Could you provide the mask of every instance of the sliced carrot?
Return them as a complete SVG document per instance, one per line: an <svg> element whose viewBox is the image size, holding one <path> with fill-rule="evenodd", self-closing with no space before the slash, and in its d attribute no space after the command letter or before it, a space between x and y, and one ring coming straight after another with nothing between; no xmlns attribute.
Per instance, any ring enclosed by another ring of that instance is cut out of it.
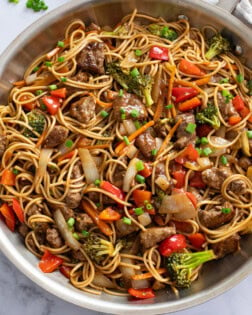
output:
<svg viewBox="0 0 252 315"><path fill-rule="evenodd" d="M17 81L12 84L15 86L16 86L20 87L25 85L25 81L23 80L19 81Z"/></svg>
<svg viewBox="0 0 252 315"><path fill-rule="evenodd" d="M11 171L7 169L6 168L3 172L0 183L4 185L10 186L14 186L15 184L16 177L14 173Z"/></svg>
<svg viewBox="0 0 252 315"><path fill-rule="evenodd" d="M96 224L101 231L103 233L108 236L111 236L113 233L112 229L110 227L106 222L102 221L99 217L99 213L88 201L84 200L82 200L82 207L85 212L90 216L94 223L95 224Z"/></svg>
<svg viewBox="0 0 252 315"><path fill-rule="evenodd" d="M200 76L207 74L203 71L196 65L189 61L185 59L181 59L180 63L179 64L179 70L186 74Z"/></svg>
<svg viewBox="0 0 252 315"><path fill-rule="evenodd" d="M250 112L249 108L246 107L240 111L240 114L242 118L244 118L250 114ZM252 123L252 113L248 119L249 122Z"/></svg>
<svg viewBox="0 0 252 315"><path fill-rule="evenodd" d="M71 159L74 155L76 151L77 150L73 150L73 151L68 152L58 157L58 162L59 162L66 159Z"/></svg>
<svg viewBox="0 0 252 315"><path fill-rule="evenodd" d="M150 191L143 190L137 189L133 191L132 196L133 194L133 199L135 203L138 207L144 206L144 205L146 201L151 202L152 194Z"/></svg>
<svg viewBox="0 0 252 315"><path fill-rule="evenodd" d="M223 68L228 70L229 69L229 65L233 70L238 70L239 69L237 65L236 64L226 63L226 64Z"/></svg>
<svg viewBox="0 0 252 315"><path fill-rule="evenodd" d="M205 77L201 79L199 79L195 81L193 81L193 83L199 86L204 85L208 83L209 83L211 77L210 76L206 76L208 77Z"/></svg>
<svg viewBox="0 0 252 315"><path fill-rule="evenodd" d="M104 108L108 108L112 107L112 102L109 102L109 103L101 101L100 99L96 97L93 93L89 93L90 96L94 97L96 103L100 106Z"/></svg>
<svg viewBox="0 0 252 315"><path fill-rule="evenodd" d="M194 109L195 108L201 105L202 103L202 101L197 97L195 97L191 99L179 104L178 107L179 111L183 112Z"/></svg>
<svg viewBox="0 0 252 315"><path fill-rule="evenodd" d="M32 97L27 95L24 95L20 97L19 100L19 101L23 102L24 101L28 101L26 102L28 103L21 104L21 106L28 110L33 110L36 106L36 102L34 101L28 102Z"/></svg>
<svg viewBox="0 0 252 315"><path fill-rule="evenodd" d="M141 280L153 278L153 277L152 273L148 272L146 273L132 275L134 276L130 277L134 280ZM159 273L157 274L163 274L167 272L167 269L165 268L160 268L155 270Z"/></svg>
<svg viewBox="0 0 252 315"><path fill-rule="evenodd" d="M108 144L92 145L85 145L77 144L77 147L80 148L85 148L90 150L101 149L109 148L111 146Z"/></svg>
<svg viewBox="0 0 252 315"><path fill-rule="evenodd" d="M45 139L45 137L47 132L48 131L44 130L38 140L36 144L36 148L37 148L42 144Z"/></svg>
<svg viewBox="0 0 252 315"><path fill-rule="evenodd" d="M121 218L121 214L111 208L112 207L108 207L105 209L99 214L99 218L104 221L116 221L120 219Z"/></svg>
<svg viewBox="0 0 252 315"><path fill-rule="evenodd" d="M111 101L112 101L118 96L118 92L112 91L113 90L109 90L107 91L106 92L106 98Z"/></svg>
<svg viewBox="0 0 252 315"><path fill-rule="evenodd" d="M171 65L167 63L165 64L166 68L170 71L170 78L168 86L167 101L168 105L169 104L171 103L172 91L172 89L174 84L176 69L177 68L173 65ZM177 117L176 116L176 110L173 105L171 110L173 118Z"/></svg>
<svg viewBox="0 0 252 315"><path fill-rule="evenodd" d="M230 125L235 125L241 121L243 119L241 117L237 115L232 115L234 116L229 117L228 121Z"/></svg>
<svg viewBox="0 0 252 315"><path fill-rule="evenodd" d="M62 73L69 72L69 69L67 65L64 65L64 66L57 70L57 72Z"/></svg>
<svg viewBox="0 0 252 315"><path fill-rule="evenodd" d="M159 97L157 104L156 110L154 115L153 119L155 122L159 120L162 114L164 106L162 105L164 105L164 101L162 97Z"/></svg>
<svg viewBox="0 0 252 315"><path fill-rule="evenodd" d="M154 120L149 121L149 122L142 126L133 133L127 137L130 143L132 141L141 134L145 132L148 128L154 125ZM117 154L118 154L125 148L126 144L125 142L122 142L116 147L115 152Z"/></svg>
<svg viewBox="0 0 252 315"><path fill-rule="evenodd" d="M187 236L192 245L197 248L200 249L205 242L206 242L206 238L205 238L204 234L200 233L193 233L195 234L191 234Z"/></svg>
<svg viewBox="0 0 252 315"><path fill-rule="evenodd" d="M182 122L182 119L179 119L169 132L163 142L159 150L157 155L158 155L164 151L174 134L177 129Z"/></svg>
<svg viewBox="0 0 252 315"><path fill-rule="evenodd" d="M46 58L49 59L50 59L54 56L60 51L60 47L57 47L55 48L46 54Z"/></svg>

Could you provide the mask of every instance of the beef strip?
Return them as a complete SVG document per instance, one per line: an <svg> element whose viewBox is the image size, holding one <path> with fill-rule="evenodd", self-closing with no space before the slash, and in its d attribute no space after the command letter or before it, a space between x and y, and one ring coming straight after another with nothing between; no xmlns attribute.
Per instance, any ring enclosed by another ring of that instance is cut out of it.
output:
<svg viewBox="0 0 252 315"><path fill-rule="evenodd" d="M113 102L113 108L114 116L116 120L122 121L122 111L125 115L125 119L142 120L143 120L147 118L147 112L145 107L139 97L133 94L127 93L124 92L123 96L116 96L115 100ZM137 117L132 117L131 112L133 111L131 110L135 110L139 113Z"/></svg>
<svg viewBox="0 0 252 315"><path fill-rule="evenodd" d="M131 225L125 224L121 218L120 220L116 221L116 223L115 224L118 237L123 237L132 233L139 230L139 227L133 223Z"/></svg>
<svg viewBox="0 0 252 315"><path fill-rule="evenodd" d="M82 198L82 188L80 188L77 192L70 189L66 196L64 200L66 204L68 207L73 209L78 207ZM78 163L74 165L73 170L71 175L71 179L78 179L78 178L80 179L76 181L75 184L79 184L82 183L82 168L81 163Z"/></svg>
<svg viewBox="0 0 252 315"><path fill-rule="evenodd" d="M92 42L85 46L82 50L77 56L77 63L78 65L82 70L96 74L103 74L105 73L104 64L104 58L105 60L104 51L104 43L102 42Z"/></svg>
<svg viewBox="0 0 252 315"><path fill-rule="evenodd" d="M95 117L95 109L96 105L93 97L91 96L86 96L84 97L83 97L79 100L71 104L70 111L70 113L71 117L76 118L78 121L86 124Z"/></svg>
<svg viewBox="0 0 252 315"><path fill-rule="evenodd" d="M154 128L154 129L157 135L158 136L162 138L165 138L166 137L168 132L166 128L164 120L162 121L163 120L159 120L155 123Z"/></svg>
<svg viewBox="0 0 252 315"><path fill-rule="evenodd" d="M80 214L76 214L75 219L75 228L78 232L82 232L83 230L87 230L92 224L93 226L93 222L89 215L85 213L78 213Z"/></svg>
<svg viewBox="0 0 252 315"><path fill-rule="evenodd" d="M59 231L55 228L48 228L46 231L46 239L50 246L54 248L59 248L63 246L63 242L60 236L60 235Z"/></svg>
<svg viewBox="0 0 252 315"><path fill-rule="evenodd" d="M196 132L190 133L189 133L185 130L188 124L190 123L195 124L195 118L194 114L190 113L184 113L186 114L181 114L177 116L177 119L182 119L182 123L179 126L176 132L176 136L177 140L174 145L175 149L182 149L186 147L189 143L193 143L195 141L196 137Z"/></svg>
<svg viewBox="0 0 252 315"><path fill-rule="evenodd" d="M245 170L245 172L248 168L248 167L252 165L252 162L250 158L244 156L242 157L238 160L238 162L239 166Z"/></svg>
<svg viewBox="0 0 252 315"><path fill-rule="evenodd" d="M26 213L27 216L29 217L33 215L40 214L41 214L42 209L37 206L36 204L32 204L28 209Z"/></svg>
<svg viewBox="0 0 252 315"><path fill-rule="evenodd" d="M237 234L233 234L233 235L226 239L217 243L213 244L212 243L212 248L214 251L215 255L219 258L221 258L228 254L233 253L239 250L240 248L240 242L239 244L240 236Z"/></svg>
<svg viewBox="0 0 252 315"><path fill-rule="evenodd" d="M141 231L140 234L140 241L144 248L147 249L152 247L166 238L176 233L176 229L172 227L150 227L152 228L148 228L144 231Z"/></svg>
<svg viewBox="0 0 252 315"><path fill-rule="evenodd" d="M151 151L157 148L155 139L148 131L143 133L136 138L135 144L139 149L144 156L145 157L150 160L151 159L153 158Z"/></svg>
<svg viewBox="0 0 252 315"><path fill-rule="evenodd" d="M230 169L226 168L223 167L223 168L212 167L212 168L204 170L202 173L202 178L203 182L212 188L220 190L223 182L228 176L232 175L232 173Z"/></svg>
<svg viewBox="0 0 252 315"><path fill-rule="evenodd" d="M239 115L235 109L232 103L232 101L228 101L230 102L226 103L226 98L220 93L218 93L217 96L218 106L224 120L226 120L231 116L235 115Z"/></svg>
<svg viewBox="0 0 252 315"><path fill-rule="evenodd" d="M23 223L21 223L18 227L18 231L20 235L21 235L24 239L29 232L29 229L27 225Z"/></svg>
<svg viewBox="0 0 252 315"><path fill-rule="evenodd" d="M85 257L80 250L76 251L72 251L71 254L72 252L72 257L74 260L81 261L86 261L86 258Z"/></svg>
<svg viewBox="0 0 252 315"><path fill-rule="evenodd" d="M39 243L40 244L44 244L46 239L46 232L49 227L48 223L42 222L38 223L36 223L36 225L34 229L34 232Z"/></svg>
<svg viewBox="0 0 252 315"><path fill-rule="evenodd" d="M0 135L0 157L2 157L4 153L7 148L8 144L8 140L6 136L1 134Z"/></svg>
<svg viewBox="0 0 252 315"><path fill-rule="evenodd" d="M198 212L198 216L201 223L203 225L208 228L213 229L220 227L220 226L229 222L234 218L235 214L232 204L226 201L221 205L215 206L215 207L209 210L205 211L206 210L201 210ZM228 213L224 213L222 212L222 208L229 208L232 210Z"/></svg>
<svg viewBox="0 0 252 315"><path fill-rule="evenodd" d="M47 137L45 141L44 146L48 148L53 148L63 143L64 143L67 138L68 134L68 130L66 127L58 125L56 125Z"/></svg>
<svg viewBox="0 0 252 315"><path fill-rule="evenodd" d="M81 70L80 70L72 77L71 78L72 80L82 82L88 82L89 78L89 74L88 73Z"/></svg>
<svg viewBox="0 0 252 315"><path fill-rule="evenodd" d="M237 195L244 194L247 192L247 188L246 183L242 180L234 180L228 185L227 189L231 191L235 194Z"/></svg>

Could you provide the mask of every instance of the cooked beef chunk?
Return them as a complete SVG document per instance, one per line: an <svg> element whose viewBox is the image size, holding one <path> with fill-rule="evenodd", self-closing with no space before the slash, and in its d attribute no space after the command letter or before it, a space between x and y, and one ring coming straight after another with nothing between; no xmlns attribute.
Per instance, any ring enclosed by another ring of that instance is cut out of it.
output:
<svg viewBox="0 0 252 315"><path fill-rule="evenodd" d="M116 221L115 225L116 227L118 237L123 237L129 234L139 230L139 227L133 223L131 225L125 224L121 218L120 220Z"/></svg>
<svg viewBox="0 0 252 315"><path fill-rule="evenodd" d="M190 143L192 143L195 141L196 137L196 132L190 133L189 133L185 130L188 124L191 123L195 124L195 118L194 114L190 113L184 113L186 114L181 114L177 116L177 119L182 119L182 122L178 128L176 134L176 138L178 139L175 143L174 147L177 149L182 149Z"/></svg>
<svg viewBox="0 0 252 315"><path fill-rule="evenodd" d="M99 26L96 24L92 22L85 28L86 33L87 32L94 31L95 30L100 31L101 30L100 26Z"/></svg>
<svg viewBox="0 0 252 315"><path fill-rule="evenodd" d="M165 284L160 282L160 281L155 280L152 286L152 289L155 291L159 291L160 290L165 289L166 285Z"/></svg>
<svg viewBox="0 0 252 315"><path fill-rule="evenodd" d="M123 167L119 166L116 169L116 170L113 176L112 184L119 188L122 188L123 184L123 182L126 171Z"/></svg>
<svg viewBox="0 0 252 315"><path fill-rule="evenodd" d="M166 128L165 123L162 122L162 120L160 120L156 122L154 126L154 129L158 137L165 138L168 132Z"/></svg>
<svg viewBox="0 0 252 315"><path fill-rule="evenodd" d="M76 251L72 251L72 257L74 260L81 261L86 261L86 258L85 257L80 250Z"/></svg>
<svg viewBox="0 0 252 315"><path fill-rule="evenodd" d="M235 212L232 205L228 202L224 202L221 206L218 205L211 209L206 211L202 210L198 212L199 219L202 225L203 225L208 228L213 229L220 227L220 226L229 222L234 218L235 214ZM224 213L222 212L222 208L229 208L231 209L230 213Z"/></svg>
<svg viewBox="0 0 252 315"><path fill-rule="evenodd" d="M28 209L26 213L27 216L29 217L33 215L40 214L42 210L42 209L37 206L36 204L32 204Z"/></svg>
<svg viewBox="0 0 252 315"><path fill-rule="evenodd" d="M247 189L246 183L242 180L233 180L235 181L230 181L232 182L228 185L227 189L231 191L237 195L244 194L246 193Z"/></svg>
<svg viewBox="0 0 252 315"><path fill-rule="evenodd" d="M172 227L150 227L152 228L148 228L144 231L141 231L140 234L140 241L143 246L145 249L150 248L154 246L158 243L160 242L171 235L176 233L176 229Z"/></svg>
<svg viewBox="0 0 252 315"><path fill-rule="evenodd" d="M34 229L35 234L37 239L39 243L40 244L44 244L46 239L46 232L49 226L48 223L40 222L42 223L36 223L36 225Z"/></svg>
<svg viewBox="0 0 252 315"><path fill-rule="evenodd" d="M48 228L46 231L46 239L51 247L55 248L59 248L62 247L63 243L63 242L60 236L59 231L55 228Z"/></svg>
<svg viewBox="0 0 252 315"><path fill-rule="evenodd" d="M221 258L228 254L233 253L239 250L240 248L239 239L240 241L240 236L237 234L233 234L233 235L226 239L220 242L216 243L212 245L212 249L214 250L215 255L219 258Z"/></svg>
<svg viewBox="0 0 252 315"><path fill-rule="evenodd" d="M65 200L64 200L67 206L73 209L78 207L82 198L82 188L80 188L77 192L71 189L70 189L65 198ZM74 165L73 170L71 175L71 179L78 179L79 177L79 180L75 181L75 184L80 184L82 181L81 176L82 178L82 168L81 163L78 163Z"/></svg>
<svg viewBox="0 0 252 315"><path fill-rule="evenodd" d="M1 135L0 133L0 157L2 157L8 145L8 140L6 136L5 135Z"/></svg>
<svg viewBox="0 0 252 315"><path fill-rule="evenodd" d="M239 166L245 170L245 172L248 168L248 167L252 165L252 162L250 158L243 156L245 157L241 157L238 161Z"/></svg>
<svg viewBox="0 0 252 315"><path fill-rule="evenodd" d="M222 168L212 167L212 168L204 170L202 173L202 178L203 182L212 188L220 190L223 182L228 176L232 175L231 170L227 168Z"/></svg>
<svg viewBox="0 0 252 315"><path fill-rule="evenodd" d="M89 78L89 77L88 73L80 70L72 77L71 78L72 80L82 82L88 82Z"/></svg>
<svg viewBox="0 0 252 315"><path fill-rule="evenodd" d="M75 221L75 229L80 232L84 231L82 230L87 230L93 223L92 219L90 218L88 214L84 213L78 213L80 214L76 214Z"/></svg>
<svg viewBox="0 0 252 315"><path fill-rule="evenodd" d="M226 132L225 137L227 140L232 141L236 138L238 134L237 131L233 130L229 130L231 131Z"/></svg>
<svg viewBox="0 0 252 315"><path fill-rule="evenodd" d="M226 103L226 98L220 93L218 93L217 96L217 98L219 109L225 121L226 120L231 116L235 115L239 115L238 114L234 107L232 103L232 101L228 101L230 102Z"/></svg>
<svg viewBox="0 0 252 315"><path fill-rule="evenodd" d="M96 105L93 97L91 96L86 96L84 97L83 97L79 100L71 104L70 111L70 115L74 118L75 118L80 122L84 123L88 123L89 121L95 117L95 109Z"/></svg>
<svg viewBox="0 0 252 315"><path fill-rule="evenodd" d="M29 233L29 229L27 225L23 223L21 223L18 227L18 231L21 236L25 238L28 233Z"/></svg>
<svg viewBox="0 0 252 315"><path fill-rule="evenodd" d="M82 50L77 56L77 63L78 65L82 70L96 74L104 74L105 70L104 69L104 58L105 60L104 51L104 43L100 42L92 42L82 49Z"/></svg>
<svg viewBox="0 0 252 315"><path fill-rule="evenodd" d="M144 132L143 134L139 135L136 139L135 144L140 150L143 155L148 159L152 159L153 157L151 151L157 148L155 138L148 132Z"/></svg>
<svg viewBox="0 0 252 315"><path fill-rule="evenodd" d="M45 147L49 148L53 148L63 143L64 143L67 138L68 134L68 130L66 127L58 125L56 125L47 137L45 141Z"/></svg>
<svg viewBox="0 0 252 315"><path fill-rule="evenodd" d="M94 202L97 203L101 202L100 201L100 193L96 192L89 192L88 194L88 198ZM107 196L106 195L102 195L102 199L104 204L106 205L110 205L115 203L115 201Z"/></svg>
<svg viewBox="0 0 252 315"><path fill-rule="evenodd" d="M126 114L125 115L125 119L142 120L147 118L147 112L145 107L139 97L133 94L128 93L124 93L123 96L116 96L116 97L113 102L113 110L115 119L122 121L122 113ZM132 110L136 110L138 112L138 116L133 118L132 114L131 116Z"/></svg>

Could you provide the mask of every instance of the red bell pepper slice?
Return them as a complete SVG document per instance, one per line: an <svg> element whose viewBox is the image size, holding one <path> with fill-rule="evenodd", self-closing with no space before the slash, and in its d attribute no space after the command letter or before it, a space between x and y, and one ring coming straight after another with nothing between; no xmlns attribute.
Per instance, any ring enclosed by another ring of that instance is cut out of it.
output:
<svg viewBox="0 0 252 315"><path fill-rule="evenodd" d="M72 268L68 266L62 265L59 269L59 270L65 277L69 279L70 277L70 273L72 269Z"/></svg>
<svg viewBox="0 0 252 315"><path fill-rule="evenodd" d="M133 197L135 204L139 207L144 206L146 201L151 202L152 194L150 191L140 190L137 189L133 191Z"/></svg>
<svg viewBox="0 0 252 315"><path fill-rule="evenodd" d="M51 95L59 98L66 98L66 88L60 88L62 89L57 89L50 92Z"/></svg>
<svg viewBox="0 0 252 315"><path fill-rule="evenodd" d="M198 90L194 89L196 88L188 87L174 87L172 90L172 96L176 97L175 98L175 103L178 103L189 99L199 94Z"/></svg>
<svg viewBox="0 0 252 315"><path fill-rule="evenodd" d="M16 176L15 175L13 172L7 169L5 170L4 170L1 178L1 182L0 183L4 185L13 186L15 185Z"/></svg>
<svg viewBox="0 0 252 315"><path fill-rule="evenodd" d="M197 206L197 200L194 194L190 192L186 192L187 197L189 198L196 210Z"/></svg>
<svg viewBox="0 0 252 315"><path fill-rule="evenodd" d="M26 109L30 111L34 109L36 107L36 103L35 101L29 102L28 102L31 98L31 96L26 95L22 95L24 96L21 96L19 100L22 102L25 101L27 101L27 103L22 104L22 108L23 107Z"/></svg>
<svg viewBox="0 0 252 315"><path fill-rule="evenodd" d="M232 103L235 109L239 112L243 110L244 110L245 106L245 104L242 98L238 95L237 95L232 99Z"/></svg>
<svg viewBox="0 0 252 315"><path fill-rule="evenodd" d="M63 259L50 253L48 250L45 250L44 254L42 257L40 262L39 263L39 268L45 273L50 273L57 269L63 263Z"/></svg>
<svg viewBox="0 0 252 315"><path fill-rule="evenodd" d="M199 154L198 152L191 143L186 147L186 148L175 160L176 162L180 164L184 164L187 160L194 161L195 161L199 158Z"/></svg>
<svg viewBox="0 0 252 315"><path fill-rule="evenodd" d="M195 172L193 176L189 181L189 185L192 187L199 188L205 188L206 186L207 185L203 182L201 172Z"/></svg>
<svg viewBox="0 0 252 315"><path fill-rule="evenodd" d="M12 207L17 217L22 224L24 221L24 213L19 202L16 198L13 198L12 201Z"/></svg>
<svg viewBox="0 0 252 315"><path fill-rule="evenodd" d="M159 246L159 251L161 255L166 257L171 255L172 253L177 252L185 248L186 248L186 239L184 235L180 234L175 234L171 236L162 241L160 245Z"/></svg>
<svg viewBox="0 0 252 315"><path fill-rule="evenodd" d="M202 245L206 242L206 238L205 238L204 234L200 233L193 233L195 234L191 234L187 236L189 240L194 247L198 249L202 248Z"/></svg>
<svg viewBox="0 0 252 315"><path fill-rule="evenodd" d="M185 184L185 178L186 172L185 170L181 168L181 170L176 171L172 172L172 176L173 176L175 180L176 178L176 183L175 187L178 188L182 188Z"/></svg>
<svg viewBox="0 0 252 315"><path fill-rule="evenodd" d="M45 96L41 98L43 99L42 100L45 105L47 108L48 112L52 115L53 115L57 114L58 110L59 109L61 104L60 103L58 98L53 96Z"/></svg>
<svg viewBox="0 0 252 315"><path fill-rule="evenodd" d="M0 208L0 212L3 216L5 218L5 222L8 228L13 232L14 232L15 226L15 218L13 210L9 207L7 203L4 203Z"/></svg>
<svg viewBox="0 0 252 315"><path fill-rule="evenodd" d="M102 211L99 215L99 218L104 221L117 221L121 218L121 214L118 212L114 210L110 207L108 207Z"/></svg>
<svg viewBox="0 0 252 315"><path fill-rule="evenodd" d="M144 163L144 169L139 172L139 174L145 177L145 178L149 177L152 173L152 166L148 163Z"/></svg>
<svg viewBox="0 0 252 315"><path fill-rule="evenodd" d="M201 137L205 137L208 136L208 135L213 129L210 125L206 124L201 124L196 127L196 132L197 136Z"/></svg>
<svg viewBox="0 0 252 315"><path fill-rule="evenodd" d="M155 293L154 292L151 288L139 289L129 288L128 291L129 294L134 297L140 299L147 299L155 297Z"/></svg>
<svg viewBox="0 0 252 315"><path fill-rule="evenodd" d="M169 52L168 48L163 47L159 46L152 46L150 49L149 53L149 57L153 59L159 60L163 60L168 61L169 59Z"/></svg>
<svg viewBox="0 0 252 315"><path fill-rule="evenodd" d="M123 200L125 199L125 195L123 191L119 188L107 181L102 181L100 184L100 188L103 189L108 192L116 196L118 199Z"/></svg>

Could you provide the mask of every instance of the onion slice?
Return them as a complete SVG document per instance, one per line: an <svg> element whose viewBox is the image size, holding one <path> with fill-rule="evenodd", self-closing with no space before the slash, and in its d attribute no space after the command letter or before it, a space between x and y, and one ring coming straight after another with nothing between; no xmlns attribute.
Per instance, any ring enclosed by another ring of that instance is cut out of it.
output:
<svg viewBox="0 0 252 315"><path fill-rule="evenodd" d="M53 149L42 149L40 152L39 162L37 171L36 172L36 178L42 177L46 172L48 163L49 163L51 154L53 153Z"/></svg>
<svg viewBox="0 0 252 315"><path fill-rule="evenodd" d="M65 241L67 245L71 248L76 251L80 249L81 245L73 236L71 232L68 228L68 226L63 215L59 209L57 209L54 213L54 219L57 226L59 230L61 235Z"/></svg>
<svg viewBox="0 0 252 315"><path fill-rule="evenodd" d="M128 135L129 135L135 132L136 130L136 128L134 122L131 120L123 120L123 125Z"/></svg>
<svg viewBox="0 0 252 315"><path fill-rule="evenodd" d="M25 78L25 82L27 85L31 85L37 78L37 72L36 72L32 74L31 74Z"/></svg>
<svg viewBox="0 0 252 315"><path fill-rule="evenodd" d="M133 158L130 162L126 171L126 172L123 183L123 191L128 192L130 190L131 184L135 177L137 173L136 164L139 159L135 158Z"/></svg>
<svg viewBox="0 0 252 315"><path fill-rule="evenodd" d="M95 286L106 288L111 288L109 289L115 288L115 286L113 282L106 276L100 272L96 272L94 276L94 278L92 282Z"/></svg>
<svg viewBox="0 0 252 315"><path fill-rule="evenodd" d="M94 183L96 179L99 179L99 172L97 168L96 164L88 149L80 148L79 147L78 151L82 164L83 170L86 178L86 182L89 184Z"/></svg>

